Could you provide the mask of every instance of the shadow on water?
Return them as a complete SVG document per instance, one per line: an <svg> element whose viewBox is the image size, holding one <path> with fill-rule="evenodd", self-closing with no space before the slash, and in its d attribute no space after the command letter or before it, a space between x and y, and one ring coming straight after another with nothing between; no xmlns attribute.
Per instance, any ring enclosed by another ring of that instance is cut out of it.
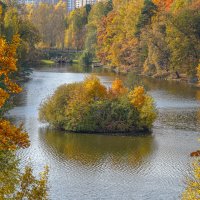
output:
<svg viewBox="0 0 200 200"><path fill-rule="evenodd" d="M104 161L104 159L109 159L110 164L114 166L122 165L132 167L140 165L151 155L156 147L156 144L152 135L140 136L112 136L98 135L84 134L66 133L55 130L48 128L39 128L39 134L41 139L45 144L47 148L51 149L63 158L69 160L77 161L84 165L99 165L97 164Z"/></svg>

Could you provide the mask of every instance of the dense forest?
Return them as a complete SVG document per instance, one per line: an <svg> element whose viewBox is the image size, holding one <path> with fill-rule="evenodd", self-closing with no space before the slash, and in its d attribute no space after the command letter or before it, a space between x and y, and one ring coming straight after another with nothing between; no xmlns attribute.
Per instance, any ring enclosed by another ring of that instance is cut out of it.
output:
<svg viewBox="0 0 200 200"><path fill-rule="evenodd" d="M186 77L193 82L197 81L197 77L199 72L198 68L200 56L200 1L198 0L147 0L132 0L124 1L114 0L112 1L98 3L91 7L81 8L72 12L67 16L66 47L84 49L85 56L92 57L97 57L99 61L106 65L116 68L120 71L134 71L138 73L158 77L170 77L175 78Z"/></svg>
<svg viewBox="0 0 200 200"><path fill-rule="evenodd" d="M152 76L158 78L170 78L186 80L192 82L197 82L200 75L199 58L200 60L200 0L130 0L126 1L112 0L100 2L80 8L68 13L66 9L66 3L61 1L55 5L41 3L37 5L20 6L20 10L10 9L6 12L4 19L6 27L9 28L10 35L17 32L22 35L23 43L21 57L33 58L34 50L34 43L37 49L46 48L56 48L61 49L65 48L83 50L80 60L87 65L94 60L113 68L117 71L126 72L133 71L137 73ZM30 33L24 38L24 29ZM9 20L12 16L16 20ZM18 14L20 11L20 18Z"/></svg>
<svg viewBox="0 0 200 200"><path fill-rule="evenodd" d="M63 48L84 50L79 60L83 63L88 64L95 60L118 71L126 72L133 71L142 74L152 76L158 78L170 78L187 80L191 82L197 82L200 75L199 59L200 59L200 0L129 0L124 2L117 0L100 2L77 9L67 14L66 3L60 1L57 5L44 4L20 6L14 8L9 7L3 16L4 26L7 31L6 37L9 41L13 34L19 33L23 41L18 53L22 67L27 61L35 60L39 53L38 49L45 48L54 48L63 49Z"/></svg>

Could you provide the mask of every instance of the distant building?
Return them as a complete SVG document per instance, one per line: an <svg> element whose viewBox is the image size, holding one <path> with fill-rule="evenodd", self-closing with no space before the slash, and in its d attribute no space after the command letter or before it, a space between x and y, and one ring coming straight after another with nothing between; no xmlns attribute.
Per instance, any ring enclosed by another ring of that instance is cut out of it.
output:
<svg viewBox="0 0 200 200"><path fill-rule="evenodd" d="M40 3L56 4L59 2L59 1L60 0L20 0L21 3L30 4L35 4L36 5Z"/></svg>
<svg viewBox="0 0 200 200"><path fill-rule="evenodd" d="M75 7L78 8L82 7L88 4L92 4L91 5L96 3L97 2L102 1L100 0L75 0L76 2L75 3Z"/></svg>
<svg viewBox="0 0 200 200"><path fill-rule="evenodd" d="M99 2L103 0L64 0L62 1L66 1L67 5L67 8L68 12L69 12L77 8L83 7L84 6L88 4L92 4L90 5L97 3L95 2ZM55 4L59 2L59 0L18 0L22 3L29 4L34 4L36 5L42 2L42 3Z"/></svg>
<svg viewBox="0 0 200 200"><path fill-rule="evenodd" d="M35 0L26 0L22 3L29 4L35 4Z"/></svg>
<svg viewBox="0 0 200 200"><path fill-rule="evenodd" d="M68 12L69 12L75 9L76 5L76 0L67 0L67 8Z"/></svg>

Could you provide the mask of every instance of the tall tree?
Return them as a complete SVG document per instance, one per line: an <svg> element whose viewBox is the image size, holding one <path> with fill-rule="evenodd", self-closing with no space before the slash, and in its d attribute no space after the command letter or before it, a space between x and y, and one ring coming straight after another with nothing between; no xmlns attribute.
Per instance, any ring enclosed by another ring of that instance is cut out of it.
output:
<svg viewBox="0 0 200 200"><path fill-rule="evenodd" d="M28 15L30 20L35 26L38 29L41 36L41 42L39 46L40 47L54 47L63 48L64 46L64 40L66 24L65 20L67 11L66 10L66 4L61 1L57 3L59 4L53 5L43 3L39 3L41 4L35 6L33 5L28 5L27 8Z"/></svg>

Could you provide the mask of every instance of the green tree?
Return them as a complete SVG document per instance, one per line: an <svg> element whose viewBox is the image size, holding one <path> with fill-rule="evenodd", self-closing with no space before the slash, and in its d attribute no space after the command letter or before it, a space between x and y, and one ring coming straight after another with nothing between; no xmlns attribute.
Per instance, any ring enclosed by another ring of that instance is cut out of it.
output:
<svg viewBox="0 0 200 200"><path fill-rule="evenodd" d="M64 46L64 41L66 25L65 19L66 21L66 13L67 13L66 9L66 5L64 2L60 1L55 5L41 3L35 6L36 5L27 5L26 8L28 15L29 20L32 22L39 32L41 37L41 42L38 47L52 47L63 48Z"/></svg>
<svg viewBox="0 0 200 200"><path fill-rule="evenodd" d="M144 0L144 5L141 11L141 14L138 21L137 26L136 36L140 36L141 30L141 29L145 27L146 25L151 24L151 20L154 15L155 15L157 10L157 6L151 1L153 0Z"/></svg>
<svg viewBox="0 0 200 200"><path fill-rule="evenodd" d="M173 14L169 20L169 23L167 27L167 40L170 51L170 67L172 71L178 71L184 73L186 73L189 77L194 78L196 75L196 68L198 65L200 57L200 30L199 25L200 17L200 13L198 8L192 8L188 7L190 8L184 8L177 13L178 14Z"/></svg>
<svg viewBox="0 0 200 200"><path fill-rule="evenodd" d="M66 43L66 47L76 49L82 49L84 48L85 34L86 33L87 15L86 9L87 8L83 7L70 12L67 18L68 26L66 31L66 35L65 39Z"/></svg>
<svg viewBox="0 0 200 200"><path fill-rule="evenodd" d="M94 5L93 5L88 17L88 23L86 26L86 31L85 48L88 52L89 51L92 56L92 57L96 57L97 41L97 29L98 25L103 17L107 15L112 9L112 2L108 1L110 2L100 2Z"/></svg>

